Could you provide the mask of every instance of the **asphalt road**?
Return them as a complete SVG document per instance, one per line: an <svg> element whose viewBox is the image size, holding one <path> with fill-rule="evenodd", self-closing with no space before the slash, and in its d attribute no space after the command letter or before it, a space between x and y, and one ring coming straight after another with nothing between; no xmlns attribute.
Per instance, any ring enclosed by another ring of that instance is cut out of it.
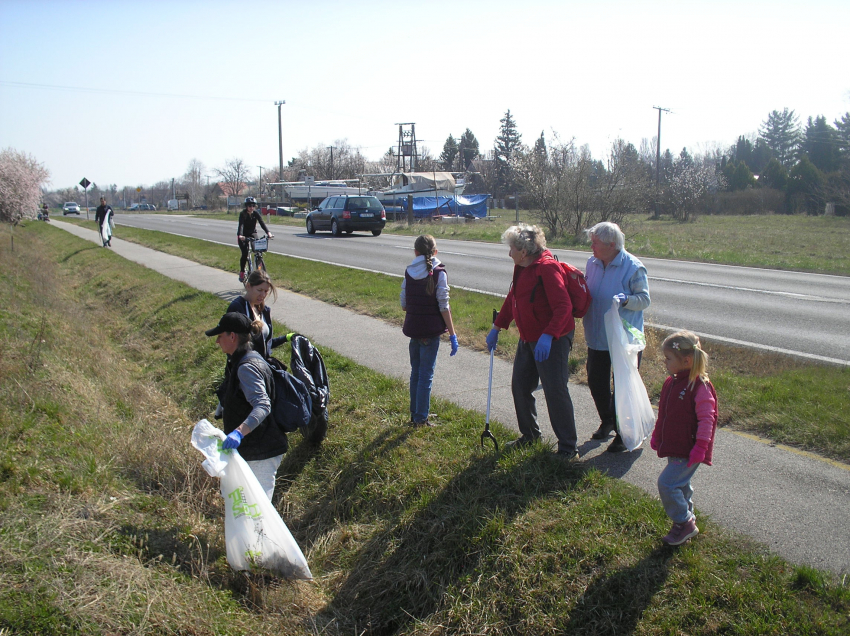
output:
<svg viewBox="0 0 850 636"><path fill-rule="evenodd" d="M713 466L699 468L694 479L695 501L701 532L712 532L704 523L707 518L722 526L751 537L792 563L806 564L844 576L850 574L850 467L723 428L717 430ZM326 347L382 374L406 381L410 374L406 339L396 326L294 293L282 291L274 304L273 316L289 329L303 333L319 347ZM582 464L635 485L657 498L656 480L665 463L648 448L641 447L631 453L615 454L603 452L608 444L589 439L599 422L587 387L570 383ZM453 357L448 356L448 347L441 347L432 394L481 413L482 430L486 411L489 355L463 348ZM120 240L120 227L112 241L115 253L199 289L221 296L223 308L241 289L235 275ZM517 431L510 386L511 363L495 358L491 418ZM554 440L542 392L537 392L539 422L545 438ZM56 222L55 226L99 244L96 233L73 224ZM407 413L391 414L390 426L403 426ZM480 445L477 432L472 438L457 441L468 444L471 452ZM346 245L356 242L315 239L329 245ZM429 434L441 435L440 426L429 430ZM351 425L331 420L331 435L335 425ZM387 237L401 244L399 237ZM219 317L211 316L212 325Z"/></svg>
<svg viewBox="0 0 850 636"><path fill-rule="evenodd" d="M850 365L850 277L837 276L649 258L643 258L649 275L652 304L646 314L647 323L654 326L691 330L707 338L787 353L821 361ZM355 267L400 276L411 259L413 238L388 234L375 237L363 232L334 238L327 233L308 235L305 228L275 224L269 250L275 253ZM438 244L439 255L449 269L451 285L503 296L507 293L513 266L504 245L439 238ZM236 222L167 215L118 215L117 224L157 230L234 245ZM566 250L552 250L563 261L569 262L584 271L589 252Z"/></svg>

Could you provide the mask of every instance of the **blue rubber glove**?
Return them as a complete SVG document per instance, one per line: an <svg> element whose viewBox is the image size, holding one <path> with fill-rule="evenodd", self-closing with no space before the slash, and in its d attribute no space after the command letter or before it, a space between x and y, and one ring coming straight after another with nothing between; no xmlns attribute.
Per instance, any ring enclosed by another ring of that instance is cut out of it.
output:
<svg viewBox="0 0 850 636"><path fill-rule="evenodd" d="M628 303L628 298L626 294L621 293L614 296L614 300L617 300L620 306L624 306Z"/></svg>
<svg viewBox="0 0 850 636"><path fill-rule="evenodd" d="M242 434L237 430L235 430L229 434L222 443L222 448L226 450L233 449L237 448L240 444L243 438Z"/></svg>
<svg viewBox="0 0 850 636"><path fill-rule="evenodd" d="M544 333L540 337L534 351L534 357L535 361L540 362L544 361L549 358L553 336Z"/></svg>
<svg viewBox="0 0 850 636"><path fill-rule="evenodd" d="M492 351L496 349L498 341L499 335L499 329L493 327L486 337L486 342L488 351Z"/></svg>
<svg viewBox="0 0 850 636"><path fill-rule="evenodd" d="M451 351L450 356L454 356L458 351L459 348L457 336L455 335L451 335L450 338L451 347Z"/></svg>

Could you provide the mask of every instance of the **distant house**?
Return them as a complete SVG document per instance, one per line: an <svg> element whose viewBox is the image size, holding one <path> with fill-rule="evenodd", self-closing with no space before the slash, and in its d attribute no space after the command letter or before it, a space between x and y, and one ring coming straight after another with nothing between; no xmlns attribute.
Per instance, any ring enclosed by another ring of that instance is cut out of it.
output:
<svg viewBox="0 0 850 636"><path fill-rule="evenodd" d="M243 202L239 199L246 191L248 186L245 182L240 182L235 185L224 181L213 184L211 191L211 196L225 200L227 206L234 205L239 205Z"/></svg>

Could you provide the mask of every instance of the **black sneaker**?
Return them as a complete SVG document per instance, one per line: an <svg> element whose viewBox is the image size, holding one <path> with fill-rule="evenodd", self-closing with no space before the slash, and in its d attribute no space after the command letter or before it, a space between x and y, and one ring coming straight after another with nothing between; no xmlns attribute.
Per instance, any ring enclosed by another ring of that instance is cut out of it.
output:
<svg viewBox="0 0 850 636"><path fill-rule="evenodd" d="M628 450L624 444L619 434L618 434L607 448L605 452L616 453L620 453L625 452Z"/></svg>
<svg viewBox="0 0 850 636"><path fill-rule="evenodd" d="M607 439L611 433L615 432L617 426L613 423L602 423L596 431L591 435L592 439L597 440Z"/></svg>
<svg viewBox="0 0 850 636"><path fill-rule="evenodd" d="M508 442L504 445L504 450L511 450L532 444L537 440L531 437L527 437L523 435L515 440Z"/></svg>
<svg viewBox="0 0 850 636"><path fill-rule="evenodd" d="M580 459L580 453L576 450L559 450L556 452L556 456L561 459L568 463L572 463Z"/></svg>

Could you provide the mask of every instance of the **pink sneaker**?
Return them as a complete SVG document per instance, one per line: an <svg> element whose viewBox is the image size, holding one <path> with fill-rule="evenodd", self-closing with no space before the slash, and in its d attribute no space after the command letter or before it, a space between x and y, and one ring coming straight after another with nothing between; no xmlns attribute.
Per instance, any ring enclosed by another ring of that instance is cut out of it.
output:
<svg viewBox="0 0 850 636"><path fill-rule="evenodd" d="M245 273L244 271L240 271L239 276L239 280L240 282L244 282L245 280Z"/></svg>
<svg viewBox="0 0 850 636"><path fill-rule="evenodd" d="M681 545L699 533L694 516L689 521L682 523L674 523L669 533L661 539L666 545L676 546Z"/></svg>

